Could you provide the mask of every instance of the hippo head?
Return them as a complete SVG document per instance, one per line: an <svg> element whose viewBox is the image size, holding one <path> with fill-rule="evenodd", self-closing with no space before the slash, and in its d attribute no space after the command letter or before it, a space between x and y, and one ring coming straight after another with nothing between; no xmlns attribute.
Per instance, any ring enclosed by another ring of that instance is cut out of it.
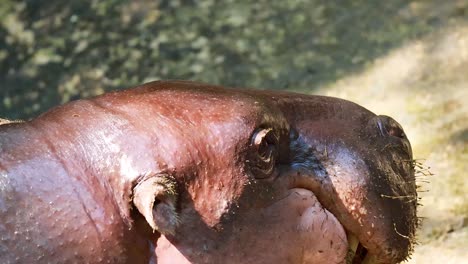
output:
<svg viewBox="0 0 468 264"><path fill-rule="evenodd" d="M334 98L275 92L235 90L188 82L173 81L150 83L130 90L111 93L92 99L77 101L55 109L30 122L3 126L0 136L4 154L0 160L0 199L0 209L6 212L0 219L0 226L9 242L0 242L0 255L15 260L84 260L88 262L142 263L397 263L407 258L411 250L417 221L416 212L417 197L411 147L400 125L390 117L378 116L351 102ZM7 204L10 197L15 197L16 207ZM32 151L28 142L39 142ZM21 164L14 158L22 153ZM35 194L23 197L27 192Z"/></svg>

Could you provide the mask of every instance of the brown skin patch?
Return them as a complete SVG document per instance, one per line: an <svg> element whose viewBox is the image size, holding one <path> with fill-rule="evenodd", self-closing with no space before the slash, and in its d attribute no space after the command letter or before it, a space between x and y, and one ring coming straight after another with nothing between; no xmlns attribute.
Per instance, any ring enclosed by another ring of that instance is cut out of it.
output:
<svg viewBox="0 0 468 264"><path fill-rule="evenodd" d="M0 250L1 259L37 262L84 261L122 263L178 262L183 263L236 263L243 262L268 263L324 263L345 261L348 245L345 231L354 234L369 253L382 263L393 263L403 260L411 251L416 223L416 193L410 146L401 129L393 119L378 116L355 104L340 99L287 93L227 89L203 84L179 81L149 83L133 89L110 93L91 99L77 101L56 108L29 122L0 128L0 188L0 230L4 230ZM13 212L19 212L25 215L20 218Z"/></svg>

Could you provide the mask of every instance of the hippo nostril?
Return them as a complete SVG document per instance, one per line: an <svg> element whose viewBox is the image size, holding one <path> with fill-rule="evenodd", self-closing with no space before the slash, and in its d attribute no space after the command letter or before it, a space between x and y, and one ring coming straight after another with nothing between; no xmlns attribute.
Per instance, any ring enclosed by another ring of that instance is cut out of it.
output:
<svg viewBox="0 0 468 264"><path fill-rule="evenodd" d="M397 137L403 139L407 138L400 124L390 117L382 115L381 115L377 117L377 125L383 137L384 136L390 136Z"/></svg>
<svg viewBox="0 0 468 264"><path fill-rule="evenodd" d="M387 131L389 135L394 136L394 137L405 138L405 133L403 132L401 128L390 127L388 131Z"/></svg>

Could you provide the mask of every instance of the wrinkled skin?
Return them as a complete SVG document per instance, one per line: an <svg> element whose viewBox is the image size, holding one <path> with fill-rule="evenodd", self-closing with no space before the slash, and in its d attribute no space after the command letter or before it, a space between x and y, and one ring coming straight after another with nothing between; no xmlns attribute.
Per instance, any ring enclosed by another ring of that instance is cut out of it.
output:
<svg viewBox="0 0 468 264"><path fill-rule="evenodd" d="M22 123L1 122L0 133L0 257L4 263L324 263L345 263L353 258L348 249L357 249L353 239L360 243L355 263L366 256L375 263L397 263L408 257L412 249L416 224L416 191L410 145L398 123L389 117L378 116L353 103L335 98L276 92L236 90L189 82L171 81L150 83L129 90L105 94L96 98L76 101L56 108L31 121Z"/></svg>

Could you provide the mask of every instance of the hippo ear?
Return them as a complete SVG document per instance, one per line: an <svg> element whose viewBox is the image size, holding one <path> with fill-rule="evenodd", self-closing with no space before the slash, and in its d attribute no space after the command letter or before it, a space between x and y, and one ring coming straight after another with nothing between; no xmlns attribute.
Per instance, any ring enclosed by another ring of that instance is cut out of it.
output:
<svg viewBox="0 0 468 264"><path fill-rule="evenodd" d="M133 194L133 204L144 217L153 230L165 235L173 235L179 222L178 215L176 211L177 194L176 181L172 176L165 174L157 174L155 175L149 175L145 177L134 187Z"/></svg>

